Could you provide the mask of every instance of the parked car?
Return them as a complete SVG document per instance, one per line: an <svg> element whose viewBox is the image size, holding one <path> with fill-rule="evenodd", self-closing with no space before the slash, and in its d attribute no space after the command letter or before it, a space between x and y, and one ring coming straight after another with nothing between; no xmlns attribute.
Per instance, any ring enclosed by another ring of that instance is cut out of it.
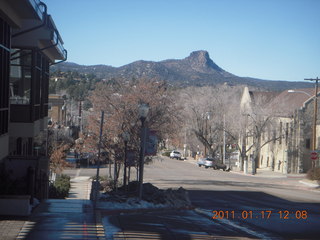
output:
<svg viewBox="0 0 320 240"><path fill-rule="evenodd" d="M214 163L214 159L212 158L206 157L208 158L205 158L204 164L205 168L209 168L213 167Z"/></svg>
<svg viewBox="0 0 320 240"><path fill-rule="evenodd" d="M202 165L206 167L204 168L213 168L214 170L223 169L221 170L226 171L227 167L226 165L218 161L220 160L212 158L206 157L208 158L205 158L201 160L203 163ZM199 166L199 162L198 160L198 164Z"/></svg>
<svg viewBox="0 0 320 240"><path fill-rule="evenodd" d="M181 158L181 153L175 150L173 150L170 154L170 158L174 159L174 158L178 160L182 159Z"/></svg>
<svg viewBox="0 0 320 240"><path fill-rule="evenodd" d="M206 159L207 158L199 158L197 162L198 166L200 167L205 165Z"/></svg>
<svg viewBox="0 0 320 240"><path fill-rule="evenodd" d="M218 161L220 160L214 160L213 163L212 168L215 170L223 169L221 170L225 171L227 170L227 166L224 164L220 162Z"/></svg>

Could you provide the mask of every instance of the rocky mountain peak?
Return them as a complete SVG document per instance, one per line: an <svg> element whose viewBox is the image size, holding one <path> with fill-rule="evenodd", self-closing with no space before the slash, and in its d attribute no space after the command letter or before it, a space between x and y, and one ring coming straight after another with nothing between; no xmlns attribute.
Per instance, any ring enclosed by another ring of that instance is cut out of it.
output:
<svg viewBox="0 0 320 240"><path fill-rule="evenodd" d="M186 58L184 59L186 60L190 63L192 68L196 70L201 72L204 71L216 70L217 71L224 71L218 66L210 59L209 54L207 51L203 50L199 50L199 51L190 52L192 53Z"/></svg>
<svg viewBox="0 0 320 240"><path fill-rule="evenodd" d="M207 51L203 50L198 50L200 51L195 51L191 52L188 58L191 59L205 63L209 60L211 60L209 56L209 53Z"/></svg>
<svg viewBox="0 0 320 240"><path fill-rule="evenodd" d="M64 72L71 71L76 71L80 73L91 73L106 81L119 78L124 79L140 79L138 78L153 79L159 81L165 81L174 86L184 87L189 86L214 86L219 84L240 85L246 85L256 87L260 89L274 90L278 91L286 89L296 89L313 87L311 83L301 82L271 81L245 77L239 77L224 70L217 65L211 60L207 51L202 50L192 52L189 56L183 59L169 59L158 62L148 61L138 61L119 67L114 67L103 65L98 65L88 66L65 62L52 66L50 71L60 71Z"/></svg>

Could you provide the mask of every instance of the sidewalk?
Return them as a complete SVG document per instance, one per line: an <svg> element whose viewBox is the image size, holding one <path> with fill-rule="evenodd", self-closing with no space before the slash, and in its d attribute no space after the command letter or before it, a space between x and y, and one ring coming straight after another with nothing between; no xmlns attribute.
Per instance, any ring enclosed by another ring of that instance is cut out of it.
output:
<svg viewBox="0 0 320 240"><path fill-rule="evenodd" d="M0 216L0 239L3 240L15 240L20 231L23 227L25 223L28 219L28 217L24 217L6 216Z"/></svg>
<svg viewBox="0 0 320 240"><path fill-rule="evenodd" d="M256 174L253 175L251 171L249 171L246 175L243 171L235 170L231 170L230 173L235 174L257 178L281 179L296 179L297 184L300 183L310 188L320 188L320 182L318 181L313 181L306 179L306 175L305 173L297 174L286 174L278 172L273 171L268 169L259 169L258 167ZM197 161L193 159L188 159L190 160L185 160L191 164L197 165Z"/></svg>
<svg viewBox="0 0 320 240"><path fill-rule="evenodd" d="M257 169L256 174L252 174L251 170L250 172L249 170L247 174L244 173L244 172L236 170L232 170L229 172L239 174L247 176L257 177L276 178L305 178L306 174L285 174L278 172L273 171L266 169Z"/></svg>
<svg viewBox="0 0 320 240"><path fill-rule="evenodd" d="M96 216L91 202L89 199L91 188L91 180L87 177L76 177L71 180L71 187L68 199L49 199L42 202L37 206L29 217L20 218L14 217L0 217L0 240L26 239L34 240L53 239L99 239L99 236L104 236L103 227L96 224Z"/></svg>

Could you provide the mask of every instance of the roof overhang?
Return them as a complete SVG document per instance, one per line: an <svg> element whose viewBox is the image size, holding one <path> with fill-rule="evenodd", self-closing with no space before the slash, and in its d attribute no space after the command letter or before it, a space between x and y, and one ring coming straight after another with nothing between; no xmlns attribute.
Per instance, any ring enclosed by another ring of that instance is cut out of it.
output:
<svg viewBox="0 0 320 240"><path fill-rule="evenodd" d="M67 56L66 55L66 51L63 47L63 42L61 37L59 33L51 16L50 15L46 15L44 20L35 22L36 21L25 20L22 29L16 30L13 31L12 46L16 48L38 48L49 58L51 62L55 62L55 60L65 60ZM28 31L28 29L33 29L32 31ZM23 32L23 34L19 34Z"/></svg>
<svg viewBox="0 0 320 240"><path fill-rule="evenodd" d="M0 16L8 22L12 28L12 33L11 46L14 48L37 48L45 54L53 64L57 60L65 61L67 57L67 53L63 46L63 42L51 16L47 14L47 6L39 0L0 0Z"/></svg>
<svg viewBox="0 0 320 240"><path fill-rule="evenodd" d="M14 28L21 28L25 19L41 20L44 11L44 7L39 0L10 0L8 1L0 1L0 16L4 19Z"/></svg>

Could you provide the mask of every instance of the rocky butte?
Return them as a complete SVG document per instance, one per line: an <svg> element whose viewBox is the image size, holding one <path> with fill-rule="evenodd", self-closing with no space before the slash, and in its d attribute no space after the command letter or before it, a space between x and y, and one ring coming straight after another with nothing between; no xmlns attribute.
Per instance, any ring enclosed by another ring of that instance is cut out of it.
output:
<svg viewBox="0 0 320 240"><path fill-rule="evenodd" d="M313 87L312 84L305 82L278 81L264 80L247 77L240 77L226 71L218 66L210 57L208 52L203 50L193 52L187 57L183 59L170 59L157 62L153 61L136 61L120 67L114 67L106 65L98 65L86 66L68 62L53 66L51 70L55 71L59 70L64 71L77 71L83 73L94 73L97 77L107 80L114 78L124 78L128 79L137 78L148 78L156 80L162 80L166 81L171 85L176 87L199 86L213 86L221 84L236 85L245 85L257 88L263 90L282 91L286 89L303 88Z"/></svg>

